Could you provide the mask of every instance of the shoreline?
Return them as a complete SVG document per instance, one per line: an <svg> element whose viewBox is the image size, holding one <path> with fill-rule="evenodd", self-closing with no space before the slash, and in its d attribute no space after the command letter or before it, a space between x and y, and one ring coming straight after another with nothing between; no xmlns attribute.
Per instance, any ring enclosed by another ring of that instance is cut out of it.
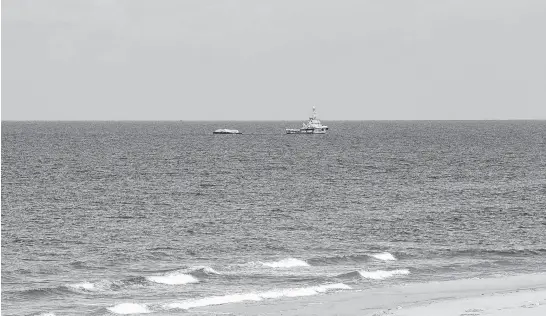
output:
<svg viewBox="0 0 546 316"><path fill-rule="evenodd" d="M287 299L223 305L199 309L205 311L238 315L283 315L287 316L306 315L351 315L368 316L390 315L405 316L452 315L463 316L496 315L503 316L507 315L530 316L546 315L546 273L538 273L513 276L505 276L492 278L455 280L424 283L417 283L320 295Z"/></svg>

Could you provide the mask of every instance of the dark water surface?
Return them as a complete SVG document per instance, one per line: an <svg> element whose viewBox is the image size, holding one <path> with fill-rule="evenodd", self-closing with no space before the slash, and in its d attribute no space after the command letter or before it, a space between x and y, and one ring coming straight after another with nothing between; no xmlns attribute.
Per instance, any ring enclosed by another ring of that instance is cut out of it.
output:
<svg viewBox="0 0 546 316"><path fill-rule="evenodd" d="M546 121L493 122L422 122L325 122L332 128L327 135L284 135L284 128L299 126L297 122L2 122L2 315L104 315L150 311L154 315L200 314L198 306L253 300L271 301L293 296L312 295L399 283L478 277L546 271ZM237 128L244 135L211 135L217 128Z"/></svg>

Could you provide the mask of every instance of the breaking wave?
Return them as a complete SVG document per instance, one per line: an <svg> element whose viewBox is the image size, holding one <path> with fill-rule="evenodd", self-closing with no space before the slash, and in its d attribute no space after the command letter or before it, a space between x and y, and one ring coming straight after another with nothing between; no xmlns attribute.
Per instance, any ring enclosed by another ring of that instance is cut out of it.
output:
<svg viewBox="0 0 546 316"><path fill-rule="evenodd" d="M183 274L179 273L181 274L171 274L156 276L150 276L146 277L146 279L152 282L173 285L188 284L193 283L197 283L200 281L191 275L187 274Z"/></svg>
<svg viewBox="0 0 546 316"><path fill-rule="evenodd" d="M123 304L119 304L112 307L106 308L111 312L117 314L136 314L147 313L151 313L151 311L145 304L129 303L121 303Z"/></svg>
<svg viewBox="0 0 546 316"><path fill-rule="evenodd" d="M179 270L185 273L187 273L197 277L202 276L215 275L219 275L223 273L221 273L208 266L196 266L185 269Z"/></svg>
<svg viewBox="0 0 546 316"><path fill-rule="evenodd" d="M198 283L200 277L205 277L213 275L220 275L221 273L208 266L196 266L188 268L167 271L160 275L155 275L143 277L134 277L115 281L103 280L95 282L85 282L72 284L68 284L65 288L71 291L91 293L93 292L116 291L121 290L125 288L137 286L144 286L149 284L149 282L174 285Z"/></svg>
<svg viewBox="0 0 546 316"><path fill-rule="evenodd" d="M118 314L136 314L153 312L156 308L160 310L182 309L187 310L192 308L243 302L246 301L260 301L268 299L273 299L285 297L291 297L310 296L324 293L336 290L348 290L352 287L342 283L327 284L316 286L275 290L265 292L232 294L220 296L213 296L180 302L165 304L158 306L146 304L126 303L119 304L108 308L109 311Z"/></svg>
<svg viewBox="0 0 546 316"><path fill-rule="evenodd" d="M218 305L230 303L235 303L245 301L260 301L266 299L272 299L284 297L294 297L315 295L333 290L346 290L351 289L351 287L342 283L335 284L328 284L317 286L298 288L293 288L276 290L264 292L254 293L236 294L221 296L213 296L200 299L177 303L173 303L166 305L168 309L189 309L199 307L214 305Z"/></svg>
<svg viewBox="0 0 546 316"><path fill-rule="evenodd" d="M392 254L387 252L382 252L384 253L371 254L371 256L377 259L387 261L392 261L397 260Z"/></svg>
<svg viewBox="0 0 546 316"><path fill-rule="evenodd" d="M251 293L246 294L236 294L221 296L216 296L208 297L191 301L184 302L178 303L172 303L165 306L166 309L187 309L214 305L218 305L230 303L236 303L246 301L258 301L263 300L259 294Z"/></svg>
<svg viewBox="0 0 546 316"><path fill-rule="evenodd" d="M96 290L96 288L95 284L88 282L82 282L84 283L71 284L67 286L74 288L75 289L80 289L90 291Z"/></svg>
<svg viewBox="0 0 546 316"><path fill-rule="evenodd" d="M214 275L221 275L221 273L208 266L195 266L187 268L169 271L162 275L152 276L146 277L146 280L156 283L174 285L196 283L200 282L198 278L203 278Z"/></svg>

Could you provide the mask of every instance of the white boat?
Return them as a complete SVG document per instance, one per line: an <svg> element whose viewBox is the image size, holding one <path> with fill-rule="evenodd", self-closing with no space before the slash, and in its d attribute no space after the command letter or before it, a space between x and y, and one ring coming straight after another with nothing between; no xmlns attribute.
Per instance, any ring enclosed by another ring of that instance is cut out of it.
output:
<svg viewBox="0 0 546 316"><path fill-rule="evenodd" d="M213 132L213 134L243 134L238 130L224 129L218 129Z"/></svg>
<svg viewBox="0 0 546 316"><path fill-rule="evenodd" d="M286 133L289 134L325 134L328 129L328 127L324 125L317 119L316 110L314 106L313 107L313 114L309 119L308 121L303 123L303 126L299 129L286 129Z"/></svg>

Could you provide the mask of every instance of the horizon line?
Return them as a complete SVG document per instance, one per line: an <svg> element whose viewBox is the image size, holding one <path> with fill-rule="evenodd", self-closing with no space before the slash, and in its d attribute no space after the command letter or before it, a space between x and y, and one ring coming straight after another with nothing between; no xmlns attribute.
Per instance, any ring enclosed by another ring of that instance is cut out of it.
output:
<svg viewBox="0 0 546 316"><path fill-rule="evenodd" d="M83 119L69 119L65 120L43 119L32 119L28 120L10 119L2 119L0 122L292 122L297 121L295 122L303 121L298 119L272 120L262 120L258 119L250 120L202 120L198 119L192 120L184 120L162 119L155 120L137 119L93 119L89 120ZM455 122L459 121L462 122L466 121L470 122L475 121L545 121L546 118L510 118L508 119L361 119L363 120L355 119L346 119L324 120L322 121L337 122L394 122L392 121L401 122L437 121L439 122L443 121L448 122Z"/></svg>

